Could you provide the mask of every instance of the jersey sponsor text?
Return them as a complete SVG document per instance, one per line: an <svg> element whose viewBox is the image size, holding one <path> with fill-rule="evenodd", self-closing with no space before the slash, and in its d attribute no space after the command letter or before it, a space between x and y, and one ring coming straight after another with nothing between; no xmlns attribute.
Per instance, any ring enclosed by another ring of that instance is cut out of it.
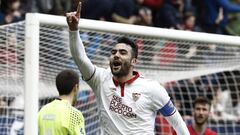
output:
<svg viewBox="0 0 240 135"><path fill-rule="evenodd" d="M126 105L122 104L122 100L121 98L114 95L113 94L112 101L111 99L109 110L113 111L114 112L130 118L136 118L137 116L136 114L132 112L132 108Z"/></svg>

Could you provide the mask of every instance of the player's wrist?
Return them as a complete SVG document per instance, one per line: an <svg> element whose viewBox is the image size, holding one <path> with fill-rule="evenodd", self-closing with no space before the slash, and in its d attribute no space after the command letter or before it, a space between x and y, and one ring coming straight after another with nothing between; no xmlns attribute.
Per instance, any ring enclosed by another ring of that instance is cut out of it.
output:
<svg viewBox="0 0 240 135"><path fill-rule="evenodd" d="M69 30L72 31L78 31L78 27L74 27L73 29L73 27L69 27Z"/></svg>

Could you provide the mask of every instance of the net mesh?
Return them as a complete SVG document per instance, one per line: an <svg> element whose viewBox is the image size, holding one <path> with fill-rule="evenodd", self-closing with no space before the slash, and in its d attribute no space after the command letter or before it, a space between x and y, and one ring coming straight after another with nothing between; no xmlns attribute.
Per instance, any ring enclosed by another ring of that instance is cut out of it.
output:
<svg viewBox="0 0 240 135"><path fill-rule="evenodd" d="M23 134L23 115L24 109L23 111L24 106L23 89L23 81L24 75L23 77L24 57L24 31L25 31L23 22L4 26L0 26L0 87L0 134L3 135L13 134L16 129L18 134Z"/></svg>
<svg viewBox="0 0 240 135"><path fill-rule="evenodd" d="M202 95L208 97L212 102L212 113L209 122L209 127L216 131L221 135L229 134L240 134L240 130L239 121L236 121L240 113L238 108L240 99L239 93L240 71L240 46L204 42L186 41L180 40L128 34L113 33L86 29L80 29L81 37L85 46L87 54L94 64L104 68L108 67L108 59L110 55L110 51L119 37L124 36L130 37L138 44L139 50L139 56L136 68L139 72L148 78L156 79L163 84L174 101L175 105L179 107L180 112L188 124L192 122L192 103L196 97ZM10 134L14 121L18 122L19 131L21 135L24 126L20 124L23 119L23 102L16 101L19 99L23 100L24 93L23 89L24 51L25 47L24 38L24 21L18 23L4 26L0 26L0 45L1 49L0 58L0 91L1 107L0 130L0 134ZM69 48L68 27L42 24L40 26L40 37L39 60L40 64L39 77L39 99L40 107L53 100L58 94L55 85L55 77L61 70L69 68L73 69L79 73L78 69L73 60L70 54ZM76 106L83 114L85 118L86 130L87 134L91 135L98 134L100 127L97 104L94 94L85 82L81 80L81 89L78 95L78 99ZM161 115L157 115L156 122L156 134L167 135L171 134L172 130L165 120L163 119ZM231 97L226 99L224 104L221 99L227 96ZM15 106L14 101L18 102ZM19 113L11 113L15 111ZM226 100L231 98L231 101ZM227 107L221 106L226 105Z"/></svg>

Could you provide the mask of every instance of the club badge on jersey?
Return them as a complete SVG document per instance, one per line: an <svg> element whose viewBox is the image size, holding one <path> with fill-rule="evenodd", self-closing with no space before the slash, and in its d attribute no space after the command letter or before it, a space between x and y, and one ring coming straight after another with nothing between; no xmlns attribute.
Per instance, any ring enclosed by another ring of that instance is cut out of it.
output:
<svg viewBox="0 0 240 135"><path fill-rule="evenodd" d="M139 93L132 93L132 97L135 102L140 98L141 94Z"/></svg>

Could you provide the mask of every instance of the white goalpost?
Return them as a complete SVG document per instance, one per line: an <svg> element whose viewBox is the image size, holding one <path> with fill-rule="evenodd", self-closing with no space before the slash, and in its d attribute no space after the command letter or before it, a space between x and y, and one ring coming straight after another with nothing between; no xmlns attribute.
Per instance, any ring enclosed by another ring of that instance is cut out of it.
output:
<svg viewBox="0 0 240 135"><path fill-rule="evenodd" d="M24 134L33 134L33 135L38 133L37 116L39 105L38 106L39 96L38 94L39 90L39 33L40 35L39 30L40 24L38 16L31 14L27 14L26 16L25 29L25 60L24 89L25 87L24 96L24 104L25 102L24 111L24 125L25 127Z"/></svg>
<svg viewBox="0 0 240 135"><path fill-rule="evenodd" d="M187 122L191 122L191 115L192 103L197 96L206 96L213 102L213 111L209 121L209 126L220 134L240 134L239 126L234 120L238 114L234 109L237 109L240 101L240 38L236 36L219 35L166 29L134 25L122 24L109 22L81 19L79 26L80 34L86 49L87 54L93 63L101 67L108 67L108 58L111 48L120 36L127 36L134 40L139 47L139 58L136 68L140 73L149 78L158 80L167 90ZM48 15L35 13L28 13L25 21L8 25L0 26L0 85L0 100L4 101L4 106L0 106L0 112L4 114L0 119L0 130L4 134L10 134L14 126L14 121L19 119L19 117L23 119L24 127L20 126L18 133L28 135L38 135L37 114L40 107L54 99L58 95L55 85L55 77L57 73L64 69L69 68L73 69L80 74L71 56L69 49L69 44L68 29L65 17L61 16ZM85 118L86 127L86 131L88 135L98 134L100 128L97 103L94 94L88 85L82 79L76 107L82 111ZM172 132L172 130L159 114L156 120L156 134L166 135ZM228 112L220 107L219 97L228 92L231 99L232 111ZM18 104L24 102L24 108ZM19 96L22 102L17 101Z"/></svg>

